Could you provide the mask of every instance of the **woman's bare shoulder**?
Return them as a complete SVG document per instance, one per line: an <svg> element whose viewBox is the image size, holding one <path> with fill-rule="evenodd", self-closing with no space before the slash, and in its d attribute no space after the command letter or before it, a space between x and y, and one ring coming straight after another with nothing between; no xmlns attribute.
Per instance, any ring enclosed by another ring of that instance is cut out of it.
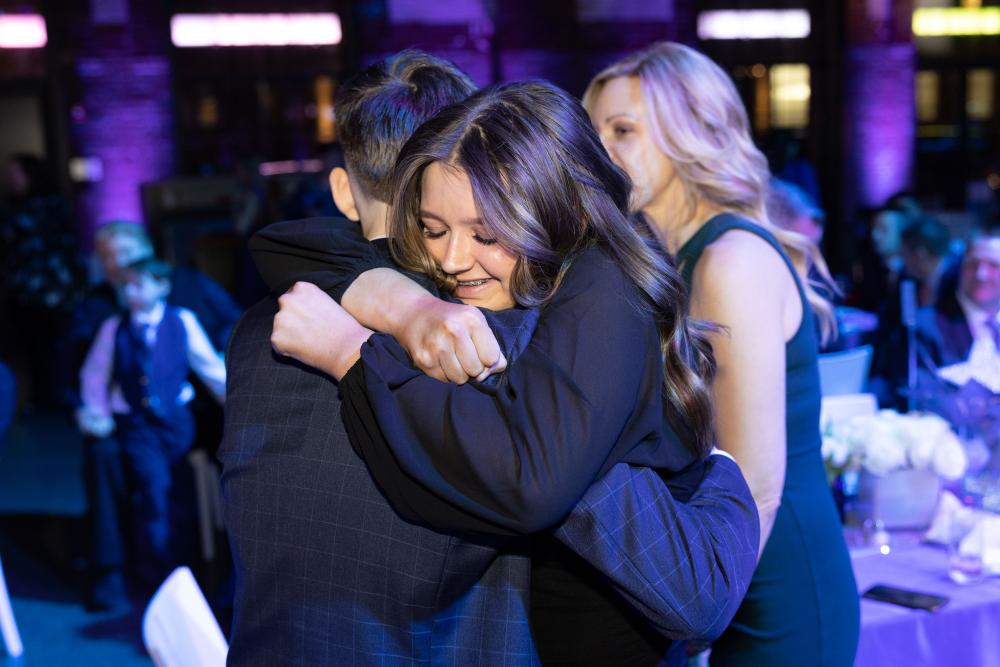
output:
<svg viewBox="0 0 1000 667"><path fill-rule="evenodd" d="M723 289L729 292L751 295L759 298L764 295L757 290L778 287L787 281L788 268L779 252L765 240L752 232L740 229L734 229L726 232L704 250L693 272L692 285L694 289L707 288L712 291Z"/></svg>

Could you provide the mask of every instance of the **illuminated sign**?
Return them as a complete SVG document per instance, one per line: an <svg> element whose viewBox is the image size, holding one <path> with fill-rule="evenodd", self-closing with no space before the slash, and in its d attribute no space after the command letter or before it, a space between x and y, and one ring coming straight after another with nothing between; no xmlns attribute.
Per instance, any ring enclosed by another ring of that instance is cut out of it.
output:
<svg viewBox="0 0 1000 667"><path fill-rule="evenodd" d="M322 171L324 167L323 162L317 159L308 159L299 161L293 160L269 162L264 162L259 165L258 171L261 176L271 176L296 173L316 173Z"/></svg>
<svg viewBox="0 0 1000 667"><path fill-rule="evenodd" d="M18 49L41 48L47 44L47 32L44 18L40 15L26 14L8 14L0 16L0 48L14 48Z"/></svg>
<svg viewBox="0 0 1000 667"><path fill-rule="evenodd" d="M342 31L339 16L334 13L297 14L178 14L171 17L171 40L176 47L292 46L336 45L342 41Z"/></svg>
<svg viewBox="0 0 1000 667"><path fill-rule="evenodd" d="M697 32L700 39L705 40L765 39L794 39L808 37L811 31L810 13L806 10L795 9L793 10L724 10L703 12L698 15Z"/></svg>
<svg viewBox="0 0 1000 667"><path fill-rule="evenodd" d="M919 37L949 36L1000 35L1000 7L970 8L944 7L915 8L913 15L912 24L913 34Z"/></svg>

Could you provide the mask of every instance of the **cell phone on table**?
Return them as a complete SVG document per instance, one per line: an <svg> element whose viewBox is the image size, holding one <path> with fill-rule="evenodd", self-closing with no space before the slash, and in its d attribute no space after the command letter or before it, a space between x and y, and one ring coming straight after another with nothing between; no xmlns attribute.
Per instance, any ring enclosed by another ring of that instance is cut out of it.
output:
<svg viewBox="0 0 1000 667"><path fill-rule="evenodd" d="M939 611L950 599L946 597L914 591L877 583L862 594L864 598L890 603L914 609L919 609L934 612Z"/></svg>

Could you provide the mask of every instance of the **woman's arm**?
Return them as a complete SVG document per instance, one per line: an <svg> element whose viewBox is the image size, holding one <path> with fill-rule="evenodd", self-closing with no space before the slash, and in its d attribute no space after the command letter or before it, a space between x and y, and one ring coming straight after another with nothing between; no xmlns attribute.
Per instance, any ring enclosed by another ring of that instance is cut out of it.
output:
<svg viewBox="0 0 1000 667"><path fill-rule="evenodd" d="M500 348L508 349L502 340L498 342L493 332L508 327L511 318L532 317L523 312L501 315L437 298L440 294L428 277L402 272L361 235L358 223L342 218L317 218L276 223L261 230L251 238L249 245L259 272L274 294L283 294L299 281L314 284L338 301L363 325L373 330L389 333L402 342L419 368L436 379L461 383L469 379L464 367L479 367L495 374L506 367L506 359Z"/></svg>
<svg viewBox="0 0 1000 667"><path fill-rule="evenodd" d="M772 528L782 495L787 457L786 440L785 345L787 337L786 306L792 297L799 299L794 282L783 260L766 242L747 232L733 231L724 235L707 249L696 266L692 279L691 312L694 317L718 323L722 329L711 338L718 368L713 386L719 447L733 454L747 479L760 516L760 548L762 552Z"/></svg>
<svg viewBox="0 0 1000 667"><path fill-rule="evenodd" d="M339 302L344 292L359 275L370 269L393 266L390 260L379 253L376 247L362 235L358 223L342 218L331 217L279 222L265 227L250 238L248 245L259 273L274 295L281 295L297 282L309 282L317 285ZM427 281L422 286L433 289L433 284Z"/></svg>
<svg viewBox="0 0 1000 667"><path fill-rule="evenodd" d="M517 532L532 532L552 525L566 514L597 476L638 449L641 463L678 471L695 458L672 434L663 435L661 372L658 335L652 319L638 308L638 290L602 252L592 249L579 258L542 314L530 344L496 386L440 384L410 366L402 349L390 337L373 336L362 352L363 364L351 370L341 385L345 416L371 414L367 436L351 440L395 505L416 506L410 491L421 487L469 513Z"/></svg>

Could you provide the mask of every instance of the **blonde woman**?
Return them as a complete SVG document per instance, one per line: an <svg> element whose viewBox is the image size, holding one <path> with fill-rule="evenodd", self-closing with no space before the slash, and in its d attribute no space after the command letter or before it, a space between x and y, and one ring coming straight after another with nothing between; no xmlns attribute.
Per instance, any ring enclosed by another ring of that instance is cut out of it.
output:
<svg viewBox="0 0 1000 667"><path fill-rule="evenodd" d="M720 446L733 454L743 469L758 506L761 523L761 556L751 587L730 628L713 647L712 665L852 665L858 636L859 610L856 586L838 518L824 474L820 452L817 338L834 334L833 308L806 279L812 267L827 281L830 276L815 245L801 235L776 228L767 221L765 199L769 176L766 160L751 140L746 111L729 77L707 57L681 44L658 43L605 69L591 82L583 100L612 158L633 179L632 208L643 213L659 242L675 257L691 290L691 315L722 325L712 339L719 369L713 388Z"/></svg>

